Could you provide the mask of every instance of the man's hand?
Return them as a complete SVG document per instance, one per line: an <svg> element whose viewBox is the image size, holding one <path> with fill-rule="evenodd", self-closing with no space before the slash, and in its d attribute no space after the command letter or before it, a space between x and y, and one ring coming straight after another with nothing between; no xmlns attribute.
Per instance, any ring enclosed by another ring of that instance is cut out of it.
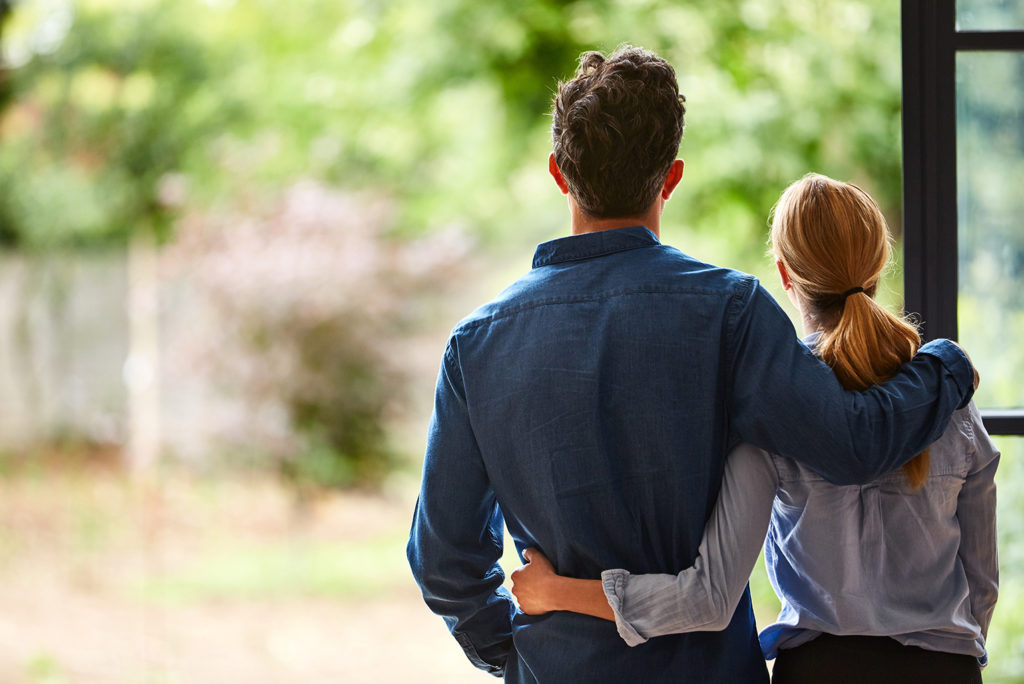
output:
<svg viewBox="0 0 1024 684"><path fill-rule="evenodd" d="M976 391L980 383L980 377L977 369L969 355L965 349L959 343L954 341L953 343L958 347L968 360L972 367L974 374L974 380L973 389Z"/></svg>
<svg viewBox="0 0 1024 684"><path fill-rule="evenodd" d="M522 554L528 563L513 571L510 576L513 582L512 590L522 611L532 616L556 610L557 585L560 578L554 571L553 566L541 552L533 548L526 548Z"/></svg>

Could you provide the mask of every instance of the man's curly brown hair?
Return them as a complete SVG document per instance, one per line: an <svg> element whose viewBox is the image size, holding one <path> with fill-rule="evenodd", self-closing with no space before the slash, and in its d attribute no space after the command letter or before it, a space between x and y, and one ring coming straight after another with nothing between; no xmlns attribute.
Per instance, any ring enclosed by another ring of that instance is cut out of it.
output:
<svg viewBox="0 0 1024 684"><path fill-rule="evenodd" d="M677 154L684 127L685 97L679 93L675 72L668 62L642 47L623 46L607 57L598 52L588 52L581 55L579 67L573 80L559 84L554 102L552 132L555 160L577 204L588 214L597 218L615 218L641 215L652 205Z"/></svg>

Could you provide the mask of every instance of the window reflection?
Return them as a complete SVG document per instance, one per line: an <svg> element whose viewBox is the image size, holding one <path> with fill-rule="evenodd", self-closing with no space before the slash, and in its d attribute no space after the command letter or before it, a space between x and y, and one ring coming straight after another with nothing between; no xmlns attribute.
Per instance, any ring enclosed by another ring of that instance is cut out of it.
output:
<svg viewBox="0 0 1024 684"><path fill-rule="evenodd" d="M956 18L957 30L969 31L1024 30L1024 3L1019 0L956 0Z"/></svg>
<svg viewBox="0 0 1024 684"><path fill-rule="evenodd" d="M956 79L957 107L958 255L959 277L958 317L960 339L976 362L985 379L976 396L981 408L1014 408L1024 406L1024 385L1018 381L1024 374L1024 346L1018 342L1024 337L1024 160L1024 52L962 52L957 55Z"/></svg>
<svg viewBox="0 0 1024 684"><path fill-rule="evenodd" d="M1020 600L1024 593L1024 437L997 436L992 438L1002 455L996 475L997 493L997 524L1000 576L1000 595L989 631L987 646L990 656L990 665L985 671L984 681L1019 682L1020 673L1024 672L1024 650L1021 646L1021 626L1019 615Z"/></svg>

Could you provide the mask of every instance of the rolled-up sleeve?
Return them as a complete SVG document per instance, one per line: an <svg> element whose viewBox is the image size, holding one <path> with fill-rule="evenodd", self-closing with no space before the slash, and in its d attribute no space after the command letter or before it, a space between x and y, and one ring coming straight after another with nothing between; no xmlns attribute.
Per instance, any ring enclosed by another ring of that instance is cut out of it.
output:
<svg viewBox="0 0 1024 684"><path fill-rule="evenodd" d="M966 404L973 393L973 368L961 350L945 339L929 343L889 381L862 392L845 392L831 370L797 340L792 324L768 293L751 277L749 291L735 295L728 318L731 367L730 415L734 432L745 441L796 460L835 484L865 484L907 461L941 436L954 410Z"/></svg>
<svg viewBox="0 0 1024 684"><path fill-rule="evenodd" d="M769 525L773 501L778 485L778 473L769 455L749 444L741 444L729 454L717 502L705 530L694 565L674 575L666 574L632 575L622 568L602 572L603 589L615 616L618 633L628 645L635 646L653 637L667 634L726 629L743 594Z"/></svg>
<svg viewBox="0 0 1024 684"><path fill-rule="evenodd" d="M515 611L511 595L503 586L504 574L498 562L502 554L504 522L484 467L468 416L464 389L454 342L450 342L443 360L436 389L434 411L429 430L421 487L415 510L407 551L408 561L428 606L445 620L451 632L474 665L501 677L512 645L510 624Z"/></svg>

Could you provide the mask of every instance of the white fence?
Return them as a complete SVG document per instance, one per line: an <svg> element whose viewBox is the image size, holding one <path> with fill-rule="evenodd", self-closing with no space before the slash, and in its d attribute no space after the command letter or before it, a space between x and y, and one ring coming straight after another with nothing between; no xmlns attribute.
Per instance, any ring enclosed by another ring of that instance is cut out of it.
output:
<svg viewBox="0 0 1024 684"><path fill-rule="evenodd" d="M240 400L231 398L230 388L219 388L206 370L196 365L187 344L202 334L202 327L217 324L196 292L186 281L162 278L153 270L150 284L156 288L154 321L158 336L150 357L142 359L144 386L148 377L155 394L141 413L137 410L139 396L138 321L138 281L131 276L127 250L44 254L0 253L0 452L19 452L63 438L130 447L141 424L154 448L187 459L200 458L213 443L229 444L234 436L249 434L252 421L260 421L261 431L284 427L267 424L283 421L283 416L252 416ZM128 365L135 335L134 363ZM134 302L128 290L136 289Z"/></svg>
<svg viewBox="0 0 1024 684"><path fill-rule="evenodd" d="M0 450L20 449L38 442L72 434L101 442L121 442L126 430L126 389L121 375L128 350L128 321L126 309L127 261L123 252L36 255L0 254Z"/></svg>

